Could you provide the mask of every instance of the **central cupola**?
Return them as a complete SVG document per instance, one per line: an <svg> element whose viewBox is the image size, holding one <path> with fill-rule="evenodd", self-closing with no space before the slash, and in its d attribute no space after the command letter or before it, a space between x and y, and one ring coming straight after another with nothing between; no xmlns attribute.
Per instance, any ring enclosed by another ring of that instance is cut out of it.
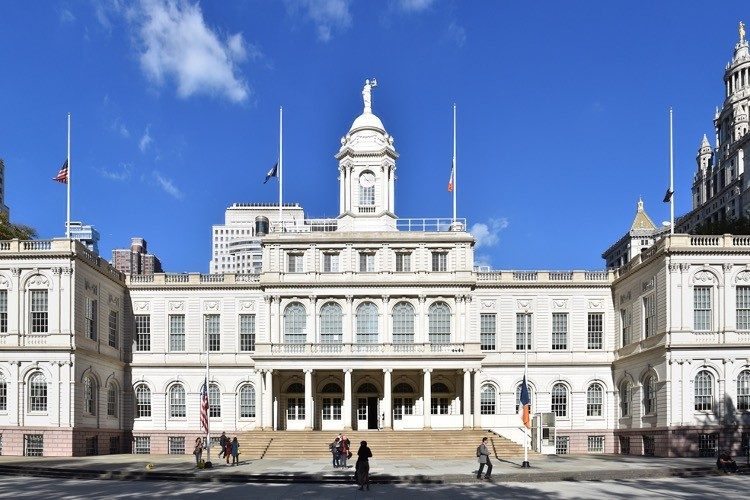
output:
<svg viewBox="0 0 750 500"><path fill-rule="evenodd" d="M372 113L372 91L377 85L376 79L367 79L362 91L363 103L363 112L353 122L348 132L341 140L341 148L335 156L339 163L340 201L339 228L346 230L365 231L380 231L395 230L394 190L395 176L395 163L398 155L393 145L394 140L386 131L380 118Z"/></svg>

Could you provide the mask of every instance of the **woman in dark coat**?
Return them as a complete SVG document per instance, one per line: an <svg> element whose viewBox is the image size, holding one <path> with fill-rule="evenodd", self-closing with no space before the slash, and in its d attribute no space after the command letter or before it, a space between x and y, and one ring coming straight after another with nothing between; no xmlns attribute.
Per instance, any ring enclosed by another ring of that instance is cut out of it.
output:
<svg viewBox="0 0 750 500"><path fill-rule="evenodd" d="M369 461L368 459L372 457L372 453L366 441L362 441L357 454L358 458L356 464L356 476L360 491L366 486L367 490L369 490Z"/></svg>

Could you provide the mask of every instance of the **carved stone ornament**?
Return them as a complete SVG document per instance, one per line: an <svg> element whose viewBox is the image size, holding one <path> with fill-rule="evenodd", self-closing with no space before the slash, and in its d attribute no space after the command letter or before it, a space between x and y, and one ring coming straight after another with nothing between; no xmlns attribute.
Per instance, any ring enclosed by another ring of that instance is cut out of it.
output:
<svg viewBox="0 0 750 500"><path fill-rule="evenodd" d="M15 267L10 268L10 269L12 276L16 277L20 276L21 271L20 268L16 267Z"/></svg>
<svg viewBox="0 0 750 500"><path fill-rule="evenodd" d="M518 300L517 301L517 310L518 310L525 313L531 312L531 303L532 303L531 299L520 299Z"/></svg>
<svg viewBox="0 0 750 500"><path fill-rule="evenodd" d="M483 299L485 300L481 300L481 305L483 309L494 309L496 305L496 300L494 299Z"/></svg>
<svg viewBox="0 0 750 500"><path fill-rule="evenodd" d="M89 291L95 295L98 294L98 287L96 284L92 283L87 280L84 280L85 284L85 288L88 292Z"/></svg>
<svg viewBox="0 0 750 500"><path fill-rule="evenodd" d="M256 304L255 300L244 300L240 301L240 310L247 311L254 311L256 307Z"/></svg>
<svg viewBox="0 0 750 500"><path fill-rule="evenodd" d="M603 307L603 300L601 299L590 299L588 302L589 309L602 309Z"/></svg>
<svg viewBox="0 0 750 500"><path fill-rule="evenodd" d="M0 289L11 290L12 290L12 281L2 274L0 274Z"/></svg>
<svg viewBox="0 0 750 500"><path fill-rule="evenodd" d="M170 301L168 304L168 310L171 312L180 312L184 311L184 301Z"/></svg>
<svg viewBox="0 0 750 500"><path fill-rule="evenodd" d="M716 279L713 273L703 270L698 272L694 275L693 280L696 283L715 283Z"/></svg>
<svg viewBox="0 0 750 500"><path fill-rule="evenodd" d="M146 312L150 310L150 303L146 301L138 301L134 302L134 311L139 312Z"/></svg>
<svg viewBox="0 0 750 500"><path fill-rule="evenodd" d="M647 281L642 283L642 291L646 291L651 290L654 288L655 282L655 278L653 277Z"/></svg>
<svg viewBox="0 0 750 500"><path fill-rule="evenodd" d="M690 268L692 266L688 263L682 263L681 262L680 267L683 272L687 272Z"/></svg>
<svg viewBox="0 0 750 500"><path fill-rule="evenodd" d="M553 299L552 303L554 309L563 309L567 308L568 299Z"/></svg>
<svg viewBox="0 0 750 500"><path fill-rule="evenodd" d="M34 274L27 282L27 287L42 288L49 288L50 284L48 278L43 275L39 274Z"/></svg>
<svg viewBox="0 0 750 500"><path fill-rule="evenodd" d="M204 310L211 311L215 311L219 309L219 301L217 300L210 300L204 302Z"/></svg>
<svg viewBox="0 0 750 500"><path fill-rule="evenodd" d="M739 273L738 274L735 279L735 282L739 284L746 284L750 283L750 271L746 270Z"/></svg>
<svg viewBox="0 0 750 500"><path fill-rule="evenodd" d="M669 270L672 272L676 272L680 270L680 264L676 263L670 263L669 266Z"/></svg>
<svg viewBox="0 0 750 500"><path fill-rule="evenodd" d="M731 263L723 263L722 266L723 271L726 272L731 271L733 264Z"/></svg>
<svg viewBox="0 0 750 500"><path fill-rule="evenodd" d="M120 302L120 298L112 295L113 294L109 294L108 299L109 304L112 304L116 306L119 306Z"/></svg>

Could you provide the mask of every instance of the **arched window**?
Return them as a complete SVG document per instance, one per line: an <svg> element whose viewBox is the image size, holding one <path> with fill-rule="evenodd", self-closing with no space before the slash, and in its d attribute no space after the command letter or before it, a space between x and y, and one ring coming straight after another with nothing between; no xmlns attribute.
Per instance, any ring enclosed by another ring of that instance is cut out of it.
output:
<svg viewBox="0 0 750 500"><path fill-rule="evenodd" d="M378 391L376 387L371 383L364 383L359 386L357 393L367 393L378 394Z"/></svg>
<svg viewBox="0 0 750 500"><path fill-rule="evenodd" d="M364 302L357 307L356 314L356 323L357 327L356 336L356 343L371 344L378 342L378 310L376 305L371 302Z"/></svg>
<svg viewBox="0 0 750 500"><path fill-rule="evenodd" d="M414 415L414 398L411 396L415 393L413 388L409 383L401 382L394 386L393 391L393 417L394 421L402 421L404 415Z"/></svg>
<svg viewBox="0 0 750 500"><path fill-rule="evenodd" d="M737 410L744 411L750 410L750 370L744 370L739 374L737 381Z"/></svg>
<svg viewBox="0 0 750 500"><path fill-rule="evenodd" d="M180 384L174 384L169 391L169 418L182 418L186 417L186 400L184 387Z"/></svg>
<svg viewBox="0 0 750 500"><path fill-rule="evenodd" d="M568 403L568 395L566 386L561 383L557 383L552 387L551 396L551 409L556 417L567 417L568 411L567 405Z"/></svg>
<svg viewBox="0 0 750 500"><path fill-rule="evenodd" d="M694 409L697 411L711 411L713 406L713 378L710 372L706 370L702 370L695 376L694 387Z"/></svg>
<svg viewBox="0 0 750 500"><path fill-rule="evenodd" d="M601 385L597 383L592 383L587 390L587 406L586 411L588 417L598 417L602 416L603 396L603 390Z"/></svg>
<svg viewBox="0 0 750 500"><path fill-rule="evenodd" d="M306 312L304 306L298 302L290 303L285 309L284 314L284 342L290 344L304 344L306 339L305 337L306 321Z"/></svg>
<svg viewBox="0 0 750 500"><path fill-rule="evenodd" d="M245 384L240 389L240 418L255 418L255 390L253 386L249 384Z"/></svg>
<svg viewBox="0 0 750 500"><path fill-rule="evenodd" d="M85 376L83 380L83 387L84 409L85 413L89 415L96 415L96 384L90 376Z"/></svg>
<svg viewBox="0 0 750 500"><path fill-rule="evenodd" d="M494 387L490 384L486 384L481 387L480 402L480 413L483 415L494 415L496 411L496 392Z"/></svg>
<svg viewBox="0 0 750 500"><path fill-rule="evenodd" d="M136 417L142 418L143 417L151 417L151 392L146 384L139 384L135 387L136 407Z"/></svg>
<svg viewBox="0 0 750 500"><path fill-rule="evenodd" d="M656 380L654 376L650 375L644 380L643 387L643 394L644 414L647 415L656 414Z"/></svg>
<svg viewBox="0 0 750 500"><path fill-rule="evenodd" d="M290 394L304 394L305 390L304 386L302 383L296 382L289 385L286 392Z"/></svg>
<svg viewBox="0 0 750 500"><path fill-rule="evenodd" d="M209 409L209 417L213 418L217 418L221 417L221 393L219 387L215 384L210 384L208 389Z"/></svg>
<svg viewBox="0 0 750 500"><path fill-rule="evenodd" d="M627 380L621 383L619 394L620 402L620 407L621 417L625 417L630 416L631 406L631 393L632 395L631 385Z"/></svg>
<svg viewBox="0 0 750 500"><path fill-rule="evenodd" d="M29 379L29 410L33 412L47 412L47 383L43 373L36 373Z"/></svg>
<svg viewBox="0 0 750 500"><path fill-rule="evenodd" d="M451 399L450 390L446 384L441 382L432 383L431 390L431 414L436 415L446 415L450 413Z"/></svg>
<svg viewBox="0 0 750 500"><path fill-rule="evenodd" d="M343 400L341 396L343 391L340 385L336 383L328 383L322 388L321 392L324 396L321 398L322 408L322 420L327 421L340 421L342 417L341 410L343 404Z"/></svg>
<svg viewBox="0 0 750 500"><path fill-rule="evenodd" d="M450 391L446 384L445 384L441 382L437 382L432 384L431 388L431 392L434 393L446 394L450 392Z"/></svg>
<svg viewBox="0 0 750 500"><path fill-rule="evenodd" d="M412 344L414 341L414 324L415 312L413 306L407 302L399 302L394 306L392 315L393 329L393 344Z"/></svg>
<svg viewBox="0 0 750 500"><path fill-rule="evenodd" d="M330 344L340 344L342 341L342 309L340 305L333 302L324 304L320 311L320 339L321 343Z"/></svg>
<svg viewBox="0 0 750 500"><path fill-rule="evenodd" d="M7 411L7 383L2 375L0 375L0 411Z"/></svg>
<svg viewBox="0 0 750 500"><path fill-rule="evenodd" d="M402 382L396 385L393 389L393 393L396 394L413 394L414 390L410 384Z"/></svg>
<svg viewBox="0 0 750 500"><path fill-rule="evenodd" d="M359 206L375 206L375 177L374 172L366 171L360 174L359 180L360 184L359 191Z"/></svg>
<svg viewBox="0 0 750 500"><path fill-rule="evenodd" d="M108 385L107 390L107 416L112 417L118 417L119 397L119 393L118 388L115 382L111 381Z"/></svg>
<svg viewBox="0 0 750 500"><path fill-rule="evenodd" d="M450 307L445 302L437 302L430 305L428 312L428 321L429 341L433 344L445 344L450 343L451 315Z"/></svg>
<svg viewBox="0 0 750 500"><path fill-rule="evenodd" d="M305 420L305 401L304 396L305 388L303 384L298 382L293 382L287 388L287 420L291 421L294 420Z"/></svg>
<svg viewBox="0 0 750 500"><path fill-rule="evenodd" d="M322 388L321 393L326 394L340 394L343 392L339 384L333 383L328 383Z"/></svg>
<svg viewBox="0 0 750 500"><path fill-rule="evenodd" d="M518 415L521 411L520 398L521 394L522 384L519 384L516 389L515 404L515 411ZM534 408L534 397L531 385L527 384L528 390L529 392L530 408Z"/></svg>

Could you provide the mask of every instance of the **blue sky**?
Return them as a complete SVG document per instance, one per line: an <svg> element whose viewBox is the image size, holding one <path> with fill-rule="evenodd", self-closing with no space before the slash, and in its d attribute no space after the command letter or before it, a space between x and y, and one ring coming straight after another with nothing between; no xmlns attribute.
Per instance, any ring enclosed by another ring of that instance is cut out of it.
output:
<svg viewBox="0 0 750 500"><path fill-rule="evenodd" d="M285 201L299 201L311 217L336 216L338 209L337 164L332 155L360 109L363 79L378 78L373 103L401 155L397 164L396 211L400 217L450 217L452 200L446 190L451 158L451 104L458 103L459 212L480 234L477 258L503 269L602 269L601 252L628 229L640 195L655 222L668 220L668 206L660 202L668 182L668 107L675 107L676 213L690 209L689 191L697 148L704 132L713 140L713 109L722 102L722 75L737 39L737 22L750 20L744 1L726 1L719 10L713 2L668 1L652 2L466 2L450 0L313 0L212 2L191 0L72 1L1 3L4 30L0 53L0 156L6 161L6 199L13 220L35 226L43 239L64 234L65 187L51 180L65 159L65 113L73 112L73 218L95 225L101 233L100 253L110 259L112 248L128 246L131 236L144 236L169 271L208 272L211 224L222 222L224 209L233 202L276 201L276 186L261 181L277 157L277 107L285 106Z"/></svg>

